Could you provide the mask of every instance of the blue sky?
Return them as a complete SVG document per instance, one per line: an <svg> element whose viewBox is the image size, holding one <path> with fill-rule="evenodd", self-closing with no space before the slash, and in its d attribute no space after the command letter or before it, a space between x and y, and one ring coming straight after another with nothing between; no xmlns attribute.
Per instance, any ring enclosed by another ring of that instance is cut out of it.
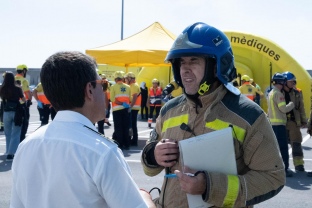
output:
<svg viewBox="0 0 312 208"><path fill-rule="evenodd" d="M105 45L119 41L121 37L121 0L0 0L0 67L15 67L19 64L27 64L29 68L41 67L46 58L56 52L67 50L77 50L83 52L87 49ZM236 0L124 0L124 39L142 30L157 21L170 31L177 35L188 25L199 21L204 22L225 31L239 31L254 34L269 39L282 47L306 69L312 69L312 57L310 53L312 45L312 1L296 0L264 0L258 1Z"/></svg>

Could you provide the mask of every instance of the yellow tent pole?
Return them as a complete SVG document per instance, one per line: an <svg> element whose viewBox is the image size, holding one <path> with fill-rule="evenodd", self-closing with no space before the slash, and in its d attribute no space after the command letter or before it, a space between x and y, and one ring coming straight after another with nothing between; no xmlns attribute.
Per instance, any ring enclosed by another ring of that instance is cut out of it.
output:
<svg viewBox="0 0 312 208"><path fill-rule="evenodd" d="M126 67L125 73L128 73L128 69L129 65L127 64L125 64L125 69Z"/></svg>

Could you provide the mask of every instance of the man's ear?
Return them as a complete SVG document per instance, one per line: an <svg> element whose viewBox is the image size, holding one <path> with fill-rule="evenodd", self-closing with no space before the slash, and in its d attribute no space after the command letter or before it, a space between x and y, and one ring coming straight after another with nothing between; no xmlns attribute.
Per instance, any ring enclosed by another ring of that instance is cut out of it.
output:
<svg viewBox="0 0 312 208"><path fill-rule="evenodd" d="M85 96L90 99L93 95L92 89L93 87L90 82L88 83L87 84L85 88Z"/></svg>

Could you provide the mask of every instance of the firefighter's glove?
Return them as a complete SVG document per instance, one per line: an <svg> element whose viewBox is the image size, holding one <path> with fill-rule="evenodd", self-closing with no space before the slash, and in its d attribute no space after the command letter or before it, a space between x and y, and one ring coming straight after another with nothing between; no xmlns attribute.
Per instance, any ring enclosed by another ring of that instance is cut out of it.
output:
<svg viewBox="0 0 312 208"><path fill-rule="evenodd" d="M43 107L43 103L42 102L38 100L37 103L38 108L42 109Z"/></svg>
<svg viewBox="0 0 312 208"><path fill-rule="evenodd" d="M162 92L163 96L169 95L175 88L173 84L169 83Z"/></svg>
<svg viewBox="0 0 312 208"><path fill-rule="evenodd" d="M32 101L31 100L27 100L26 103L26 107L30 107L31 104L32 106Z"/></svg>
<svg viewBox="0 0 312 208"><path fill-rule="evenodd" d="M125 108L129 108L130 106L130 105L124 102L123 101L122 106Z"/></svg>
<svg viewBox="0 0 312 208"><path fill-rule="evenodd" d="M308 129L307 131L308 135L309 133L311 137L312 135L312 129Z"/></svg>

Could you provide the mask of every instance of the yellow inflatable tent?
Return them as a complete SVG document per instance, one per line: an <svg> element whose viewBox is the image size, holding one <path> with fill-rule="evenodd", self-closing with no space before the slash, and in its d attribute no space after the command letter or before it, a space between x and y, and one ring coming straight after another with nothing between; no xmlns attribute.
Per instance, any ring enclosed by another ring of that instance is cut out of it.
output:
<svg viewBox="0 0 312 208"><path fill-rule="evenodd" d="M250 34L238 32L225 32L231 43L235 59L235 65L238 71L242 75L249 75L261 88L266 95L270 87L271 76L277 72L281 72L282 73L288 71L292 72L297 77L297 87L301 89L303 93L306 115L309 115L311 107L311 98L312 100L311 91L312 90L311 83L312 85L311 78L307 71L294 59L284 50L279 46L270 40ZM263 98L261 102L261 107L267 112L267 103L266 98Z"/></svg>

